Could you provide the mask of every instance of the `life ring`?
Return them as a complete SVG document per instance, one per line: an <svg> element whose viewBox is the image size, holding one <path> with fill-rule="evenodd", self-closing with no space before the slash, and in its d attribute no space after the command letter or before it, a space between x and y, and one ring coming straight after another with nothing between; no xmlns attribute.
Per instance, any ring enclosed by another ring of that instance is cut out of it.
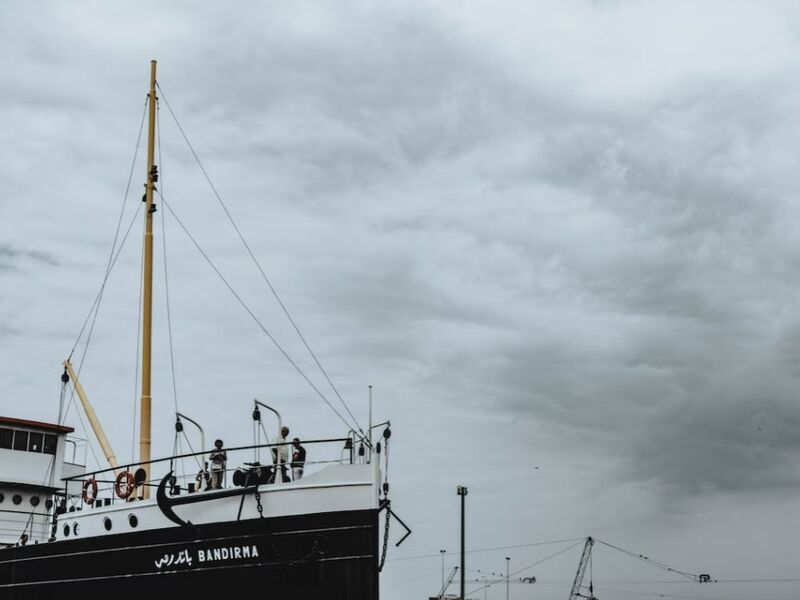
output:
<svg viewBox="0 0 800 600"><path fill-rule="evenodd" d="M93 477L83 482L82 499L85 503L89 504L93 504L98 494L98 486L96 481ZM91 494L88 493L91 488Z"/></svg>
<svg viewBox="0 0 800 600"><path fill-rule="evenodd" d="M131 496L135 489L136 488L134 475L128 471L121 471L116 477L114 489L118 497L124 500Z"/></svg>

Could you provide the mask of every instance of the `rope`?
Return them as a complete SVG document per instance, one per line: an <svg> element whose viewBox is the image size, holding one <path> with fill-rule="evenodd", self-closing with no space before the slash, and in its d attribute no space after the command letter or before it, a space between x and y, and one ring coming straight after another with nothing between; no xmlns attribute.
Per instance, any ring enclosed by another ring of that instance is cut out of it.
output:
<svg viewBox="0 0 800 600"><path fill-rule="evenodd" d="M90 321L91 323L76 374L79 379L91 340L102 300L106 284L127 240L139 210L137 207L122 239L118 244L120 230L129 194L137 157L141 142L143 128L148 102L146 98L131 164L116 228L103 280L99 290L92 304L70 352L69 357L71 359ZM78 416L87 439L87 444L96 462L100 465L92 443L82 419L78 410ZM73 384L67 407L62 415L65 422L74 401L75 389ZM59 425L64 423L60 420Z"/></svg>
<svg viewBox="0 0 800 600"><path fill-rule="evenodd" d="M675 573L694 581L698 580L698 575L672 568L665 564L651 559L643 555L634 553L595 538L595 541L605 546L627 555L637 559L650 565L665 571Z"/></svg>
<svg viewBox="0 0 800 600"><path fill-rule="evenodd" d="M268 338L284 357L295 369L314 391L329 407L344 424L351 430L353 426L347 421L314 384L301 368L291 357L253 312L219 270L166 201L161 193L157 192L164 206L168 209L170 213L193 244L230 292Z"/></svg>
<svg viewBox="0 0 800 600"><path fill-rule="evenodd" d="M167 261L166 231L165 214L161 210L162 237L165 290L166 310L170 361L173 396L175 412L179 412L178 403L176 378L171 314L169 290L169 283ZM158 159L161 166L160 183L160 187L163 192L164 186L164 176L163 161L161 149L160 126L160 108L157 100L157 127Z"/></svg>
<svg viewBox="0 0 800 600"><path fill-rule="evenodd" d="M317 366L363 437L366 436L358 421L341 395L304 336L257 259L254 253L247 242L232 215L212 181L171 107L159 84L158 88L171 116L206 180L211 190L218 201L239 238L267 286L278 303L290 323Z"/></svg>
<svg viewBox="0 0 800 600"><path fill-rule="evenodd" d="M103 282L92 306L81 328L70 353L70 358L73 354L82 336L88 322L96 306L99 307L108 278L112 269L116 261L114 254L121 226L125 206L127 202L141 140L148 102L146 97L134 152L121 208L109 257ZM127 237L127 232L121 244L123 246Z"/></svg>
<svg viewBox="0 0 800 600"><path fill-rule="evenodd" d="M577 546L585 541L585 538L581 538L577 542L546 557L540 560L513 572L509 573L508 577L515 576L529 569L539 565L568 551ZM507 581L505 577L501 577L483 586L467 592L468 595L474 594L485 589L487 589L496 584Z"/></svg>
<svg viewBox="0 0 800 600"><path fill-rule="evenodd" d="M548 545L576 542L583 542L586 538L573 538L571 539L564 539L515 545L484 548L479 549L467 550L467 554L513 549L526 548ZM441 557L442 553L430 554L388 559L390 562L395 561L401 561L422 559L429 558L437 558ZM446 556L458 555L458 552L443 553Z"/></svg>

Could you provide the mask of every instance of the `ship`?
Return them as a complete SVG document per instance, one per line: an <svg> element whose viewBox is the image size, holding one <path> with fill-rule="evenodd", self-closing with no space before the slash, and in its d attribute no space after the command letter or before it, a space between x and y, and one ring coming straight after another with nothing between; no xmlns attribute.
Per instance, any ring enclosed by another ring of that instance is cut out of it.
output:
<svg viewBox="0 0 800 600"><path fill-rule="evenodd" d="M196 426L201 436L201 450L155 458L151 457L151 383L153 300L153 227L159 172L155 160L157 94L156 61L152 61L147 99L147 164L143 210L144 216L140 426L139 461L128 464L119 463L69 358L61 374L62 401L68 389L78 396L109 467L89 472L86 467L87 441L75 436L75 430L60 421L52 423L0 416L0 600L34 600L95 597L130 598L206 598L218 593L305 599L378 600L379 574L386 559L391 517L406 530L397 545L411 533L391 508L387 475L390 423L368 424L366 432L357 426L330 438L292 442L286 439L280 411L258 400L253 400L253 444L224 448L220 469L205 464L219 448L206 447L202 426L184 414L176 414L176 436L183 435L185 422ZM314 448L315 455L333 457L315 464L302 462L303 477L296 472L296 446ZM181 460L200 464L197 475L179 472Z"/></svg>

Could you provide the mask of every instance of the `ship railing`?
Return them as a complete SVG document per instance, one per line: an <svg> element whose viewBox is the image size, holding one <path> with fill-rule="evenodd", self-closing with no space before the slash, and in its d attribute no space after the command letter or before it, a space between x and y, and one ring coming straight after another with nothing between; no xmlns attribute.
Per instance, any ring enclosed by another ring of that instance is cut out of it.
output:
<svg viewBox="0 0 800 600"><path fill-rule="evenodd" d="M32 510L10 509L0 509L0 540L6 538L4 542L0 541L0 545L17 545L23 533L27 535L29 543L38 543L47 540L50 518L49 508L42 506L42 510L36 508Z"/></svg>
<svg viewBox="0 0 800 600"><path fill-rule="evenodd" d="M123 464L118 469L106 468L62 479L64 488L57 511L61 513L139 500L145 496L144 489L149 488L154 492L167 474L172 473L166 489L169 495L176 495L207 492L211 489L211 469L206 467L209 456L215 449L178 454L149 461L150 472L160 471L162 475L147 479L141 462ZM280 484L292 481L292 441L281 444L273 443L223 448L227 457L226 467L223 471L220 488L230 488L258 484ZM332 464L356 464L370 462L370 453L366 449L367 440L350 434L346 437L305 440L300 442L308 454L303 466L305 476ZM135 488L128 498L121 498L115 489L118 473L129 473L134 477ZM288 452L288 460L278 468L274 461L274 450L283 445ZM90 493L79 496L69 493L70 482L79 482ZM313 460L307 460L316 453L320 457ZM95 484L98 492L93 494Z"/></svg>
<svg viewBox="0 0 800 600"><path fill-rule="evenodd" d="M73 435L67 435L65 441L65 447L64 462L71 464L77 465L82 467L86 465L86 458L88 446L87 440Z"/></svg>

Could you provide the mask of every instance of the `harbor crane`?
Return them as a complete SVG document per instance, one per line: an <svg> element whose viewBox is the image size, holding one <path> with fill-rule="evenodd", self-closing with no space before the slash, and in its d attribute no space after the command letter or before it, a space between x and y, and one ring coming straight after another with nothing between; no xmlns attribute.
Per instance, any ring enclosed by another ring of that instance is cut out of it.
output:
<svg viewBox="0 0 800 600"><path fill-rule="evenodd" d="M430 598L430 600L446 600L452 597L447 595L446 594L446 590L452 583L456 575L458 570L457 566L453 567L448 576L445 580L439 593L435 596Z"/></svg>
<svg viewBox="0 0 800 600"><path fill-rule="evenodd" d="M569 600L576 600L580 599L593 600L599 600L594 596L593 589L593 584L590 576L589 586L584 586L583 582L586 570L591 560L591 556L594 540L592 537L587 537L572 587L569 598ZM588 591L588 595L584 593L584 591Z"/></svg>

